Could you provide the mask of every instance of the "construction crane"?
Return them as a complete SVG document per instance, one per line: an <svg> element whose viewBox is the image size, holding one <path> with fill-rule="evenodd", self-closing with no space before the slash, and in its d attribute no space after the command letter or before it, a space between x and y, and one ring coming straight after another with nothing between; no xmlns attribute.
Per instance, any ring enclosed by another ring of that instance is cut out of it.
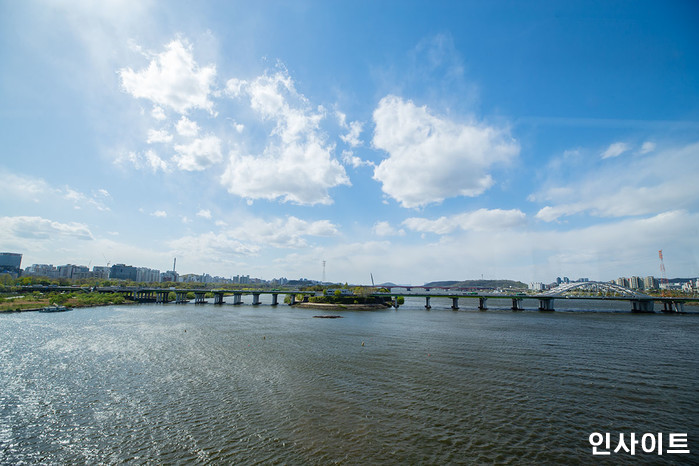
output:
<svg viewBox="0 0 699 466"><path fill-rule="evenodd" d="M666 276L666 272L663 259L663 254L662 250L658 251L660 263L661 279L661 296L666 296L666 295L668 288L668 281Z"/></svg>

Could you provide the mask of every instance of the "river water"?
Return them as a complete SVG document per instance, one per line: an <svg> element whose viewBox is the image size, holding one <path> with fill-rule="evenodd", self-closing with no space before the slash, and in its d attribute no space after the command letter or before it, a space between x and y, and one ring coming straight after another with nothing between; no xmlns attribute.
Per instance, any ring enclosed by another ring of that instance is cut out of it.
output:
<svg viewBox="0 0 699 466"><path fill-rule="evenodd" d="M628 463L697 464L699 457L699 315L630 314L628 302L555 304L564 312L509 311L509 301L488 300L490 311L475 311L476 303L461 300L462 310L450 311L451 300L433 298L431 311L424 310L424 299L410 298L397 310L341 313L342 319L317 319L313 315L340 314L279 305L155 305L112 306L49 314L32 312L0 315L0 464L150 463L237 464L266 463L301 464L475 464L489 463L546 464ZM638 444L635 457L621 450L608 456L593 456L589 439L592 432L611 433L614 450L619 434L661 433L666 437L671 433L686 433L690 454L644 453Z"/></svg>

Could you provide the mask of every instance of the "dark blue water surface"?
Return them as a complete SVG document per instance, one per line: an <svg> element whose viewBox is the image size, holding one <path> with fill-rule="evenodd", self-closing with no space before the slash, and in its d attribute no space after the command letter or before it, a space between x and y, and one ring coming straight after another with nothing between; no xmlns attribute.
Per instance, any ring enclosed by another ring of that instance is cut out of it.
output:
<svg viewBox="0 0 699 466"><path fill-rule="evenodd" d="M410 298L399 310L329 312L278 305L140 305L103 307L48 314L31 312L0 315L0 463L175 463L394 464L509 463L533 464L642 463L691 464L699 459L699 315L630 314L630 303L556 302L557 312L509 312L507 301L488 300L490 311L475 311L476 303L464 302L461 310L450 310L451 300L432 298L432 311L424 310L424 299ZM588 439L591 432L630 433L687 433L690 454L675 454L620 453L594 458ZM343 315L338 319L317 319L320 314Z"/></svg>

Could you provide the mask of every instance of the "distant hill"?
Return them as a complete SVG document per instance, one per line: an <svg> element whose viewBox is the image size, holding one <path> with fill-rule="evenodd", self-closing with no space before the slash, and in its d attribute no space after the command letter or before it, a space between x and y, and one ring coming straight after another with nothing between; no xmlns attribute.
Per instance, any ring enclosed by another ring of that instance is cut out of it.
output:
<svg viewBox="0 0 699 466"><path fill-rule="evenodd" d="M436 281L427 283L423 286L434 287L469 288L507 288L526 289L529 287L524 283L519 281L507 280L482 280L446 281Z"/></svg>

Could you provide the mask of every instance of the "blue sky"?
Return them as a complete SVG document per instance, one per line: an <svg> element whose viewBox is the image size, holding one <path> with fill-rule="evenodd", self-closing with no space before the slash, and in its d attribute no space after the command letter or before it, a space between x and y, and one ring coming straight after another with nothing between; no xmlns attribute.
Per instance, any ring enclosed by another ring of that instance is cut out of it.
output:
<svg viewBox="0 0 699 466"><path fill-rule="evenodd" d="M177 256L178 272L321 279L325 259L327 280L366 284L370 281L420 284L431 280L495 278L550 282L558 276L604 280L633 275L660 275L657 250L663 249L668 276L699 276L699 35L697 2L423 2L419 1L177 2L84 1L0 1L0 250L24 253L23 266L39 263L97 265L124 263L167 270Z"/></svg>

